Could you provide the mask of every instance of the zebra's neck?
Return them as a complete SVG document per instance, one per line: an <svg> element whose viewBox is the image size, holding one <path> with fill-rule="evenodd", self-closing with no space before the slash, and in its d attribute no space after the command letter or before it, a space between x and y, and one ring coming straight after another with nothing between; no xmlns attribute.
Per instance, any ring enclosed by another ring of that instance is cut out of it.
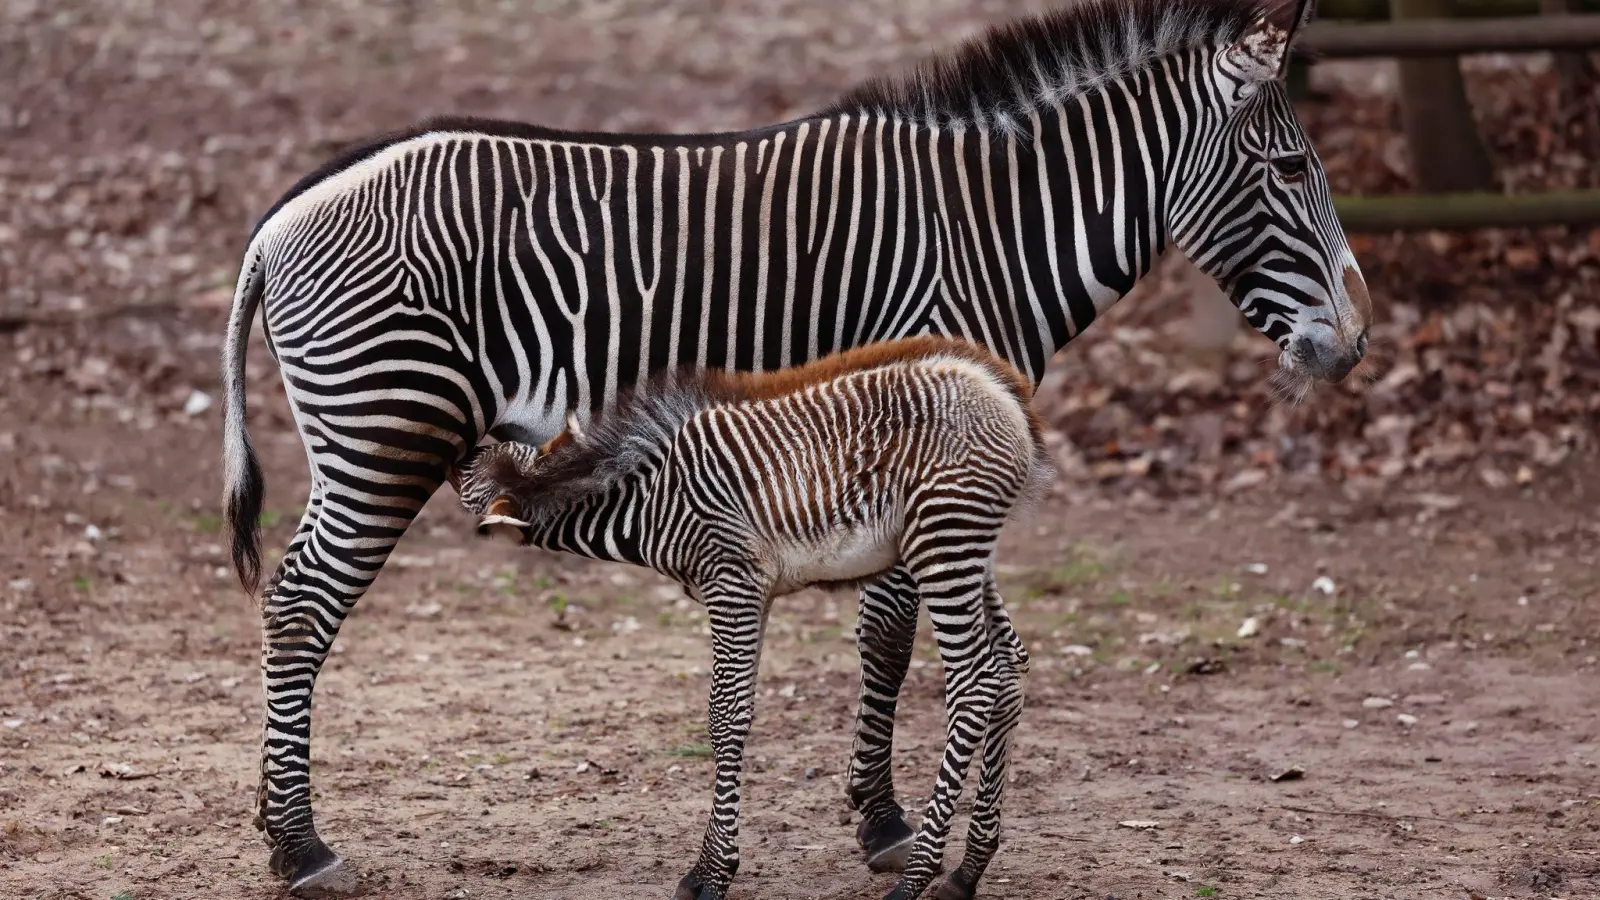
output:
<svg viewBox="0 0 1600 900"><path fill-rule="evenodd" d="M655 478L655 468L650 466L617 480L604 489L565 501L558 509L550 509L528 532L528 543L552 551L566 552L592 559L620 562L649 567L652 563L642 538L645 503Z"/></svg>

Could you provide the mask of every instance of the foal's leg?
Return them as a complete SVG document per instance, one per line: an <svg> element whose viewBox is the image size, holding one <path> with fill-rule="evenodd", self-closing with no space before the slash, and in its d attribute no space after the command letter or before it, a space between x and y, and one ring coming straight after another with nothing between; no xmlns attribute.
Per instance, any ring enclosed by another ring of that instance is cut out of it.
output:
<svg viewBox="0 0 1600 900"><path fill-rule="evenodd" d="M996 661L998 692L984 740L983 760L963 860L935 891L936 900L972 900L979 880L998 848L1001 806L1007 773L1011 740L1023 708L1022 675L1028 670L1028 656L1006 613L999 593L991 579L985 590L988 640Z"/></svg>
<svg viewBox="0 0 1600 900"><path fill-rule="evenodd" d="M882 577L862 588L857 636L861 666L861 684L856 737L848 775L848 802L863 815L856 834L867 864L874 872L904 871L914 834L895 796L892 769L892 744L897 702L912 655L919 603L914 583L904 568L898 565Z"/></svg>
<svg viewBox="0 0 1600 900"><path fill-rule="evenodd" d="M715 757L715 774L713 807L697 862L680 881L675 894L676 900L722 900L740 863L737 843L743 751L752 724L756 678L765 619L765 593L751 585L724 583L703 593L712 635L713 654L712 681L708 706L708 729Z"/></svg>
<svg viewBox="0 0 1600 900"><path fill-rule="evenodd" d="M997 523L954 501L926 503L902 543L902 557L916 582L921 599L927 605L944 668L947 724L947 740L939 773L904 873L886 900L910 900L921 894L939 870L951 819L968 767L987 729L998 688L997 668L987 632L984 593ZM972 537L990 531L989 538Z"/></svg>

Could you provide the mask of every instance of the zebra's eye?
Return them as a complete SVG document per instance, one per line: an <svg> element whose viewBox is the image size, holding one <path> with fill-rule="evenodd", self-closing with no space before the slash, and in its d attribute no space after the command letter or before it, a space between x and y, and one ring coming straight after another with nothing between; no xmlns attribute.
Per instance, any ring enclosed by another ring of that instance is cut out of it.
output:
<svg viewBox="0 0 1600 900"><path fill-rule="evenodd" d="M1273 168L1280 178L1286 181L1298 181L1304 177L1308 168L1308 156L1303 153L1292 153L1272 158L1270 162Z"/></svg>

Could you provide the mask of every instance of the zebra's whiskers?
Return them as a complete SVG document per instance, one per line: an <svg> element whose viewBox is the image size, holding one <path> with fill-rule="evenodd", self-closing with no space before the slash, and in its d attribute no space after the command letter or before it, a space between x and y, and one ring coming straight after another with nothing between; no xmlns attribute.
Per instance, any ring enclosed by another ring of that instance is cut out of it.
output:
<svg viewBox="0 0 1600 900"><path fill-rule="evenodd" d="M1311 394L1316 385L1316 379L1298 368L1282 365L1269 377L1270 395L1273 405L1298 406Z"/></svg>

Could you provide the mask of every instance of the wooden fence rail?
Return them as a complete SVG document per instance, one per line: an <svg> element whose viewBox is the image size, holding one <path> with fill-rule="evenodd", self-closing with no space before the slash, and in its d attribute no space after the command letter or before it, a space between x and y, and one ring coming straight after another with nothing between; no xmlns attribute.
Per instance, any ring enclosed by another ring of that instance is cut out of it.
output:
<svg viewBox="0 0 1600 900"><path fill-rule="evenodd" d="M1334 58L1455 56L1474 53L1582 50L1600 48L1600 14L1581 14L1465 20L1414 20L1385 23L1350 23L1319 21L1308 28L1299 46L1313 55Z"/></svg>
<svg viewBox="0 0 1600 900"><path fill-rule="evenodd" d="M1476 193L1370 197L1358 196L1335 196L1334 201L1341 223L1348 232L1378 233L1398 231L1600 225L1600 190L1571 190L1522 195Z"/></svg>
<svg viewBox="0 0 1600 900"><path fill-rule="evenodd" d="M1454 0L1452 19L1462 19L1525 16L1535 16L1541 13L1540 0ZM1317 7L1317 20L1388 21L1392 18L1389 0L1319 0ZM1600 0L1575 0L1573 12L1600 12Z"/></svg>

